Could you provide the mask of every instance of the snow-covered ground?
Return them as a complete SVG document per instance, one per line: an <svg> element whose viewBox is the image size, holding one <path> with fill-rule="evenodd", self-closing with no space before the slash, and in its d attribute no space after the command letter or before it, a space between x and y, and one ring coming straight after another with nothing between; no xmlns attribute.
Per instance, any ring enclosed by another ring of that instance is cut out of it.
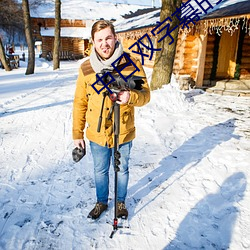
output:
<svg viewBox="0 0 250 250"><path fill-rule="evenodd" d="M72 105L76 78L81 61L61 62L61 69L53 72L51 63L37 58L35 74L25 76L25 63L21 61L21 67L8 72L0 69L0 249L6 250L29 249L85 250L94 249L158 250L193 249L250 249L250 194L249 190L250 176L250 98L211 95L198 90L182 92L177 89L174 79L170 85L165 86L160 90L152 91L151 102L147 105L136 110L137 137L134 141L130 164L130 177L127 200L129 229L123 228L119 229L113 239L108 238L111 232L114 217L113 204L113 172L111 168L110 198L109 209L98 222L91 223L85 218L96 202L91 154L87 143L87 154L78 164L72 161L71 153L74 146L71 139ZM150 80L151 69L145 69Z"/></svg>

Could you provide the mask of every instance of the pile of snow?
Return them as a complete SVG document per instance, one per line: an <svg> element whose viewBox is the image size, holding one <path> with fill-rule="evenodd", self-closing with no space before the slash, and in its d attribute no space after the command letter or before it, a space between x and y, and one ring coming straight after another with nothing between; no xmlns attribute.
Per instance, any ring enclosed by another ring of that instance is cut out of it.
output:
<svg viewBox="0 0 250 250"><path fill-rule="evenodd" d="M97 222L89 223L86 217L95 203L95 189L93 174L93 163L87 140L87 155L77 164L73 163L71 153L74 147L71 136L72 114L72 105L78 69L82 61L62 62L60 70L53 71L52 63L36 58L35 75L24 76L26 63L22 62L20 68L7 72L0 70L0 198L0 249L125 249L160 249L250 249L250 213L248 208L250 200L249 186L250 170L249 162L250 154L250 106L249 99L214 95L192 90L184 92L177 89L175 81L159 90L151 91L151 102L144 107L136 108L136 120L137 136L133 143L130 164L130 175L127 202L129 214L128 223L130 228L119 228L113 239L109 238L112 228L114 214L113 170L110 171L110 198L108 211ZM145 69L150 79L151 70Z"/></svg>

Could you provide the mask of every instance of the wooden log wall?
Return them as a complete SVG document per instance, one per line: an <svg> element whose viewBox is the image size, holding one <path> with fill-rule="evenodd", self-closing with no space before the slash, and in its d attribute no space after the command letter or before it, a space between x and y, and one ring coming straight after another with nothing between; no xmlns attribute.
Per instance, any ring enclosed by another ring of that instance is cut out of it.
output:
<svg viewBox="0 0 250 250"><path fill-rule="evenodd" d="M32 25L34 29L39 29L39 27L47 28L50 27L54 27L55 22L54 18L31 18ZM86 27L86 21L84 20L76 20L66 19L62 19L61 22L61 27Z"/></svg>
<svg viewBox="0 0 250 250"><path fill-rule="evenodd" d="M185 43L185 39L186 37L184 33L181 34L183 35L178 36L176 47L176 52L174 62L173 69L173 73L177 75L178 76L181 69L183 68L184 58Z"/></svg>
<svg viewBox="0 0 250 250"><path fill-rule="evenodd" d="M188 35L186 39L184 55L184 61L183 68L180 72L180 74L188 74L194 79L196 75L197 64L198 50L197 37L194 35Z"/></svg>
<svg viewBox="0 0 250 250"><path fill-rule="evenodd" d="M129 39L125 39L121 41L122 44L125 51L129 52L127 53L131 52L128 48L134 44L134 43L138 41L135 39L131 39L127 40ZM137 50L136 45L132 50L138 51Z"/></svg>
<svg viewBox="0 0 250 250"><path fill-rule="evenodd" d="M197 70L197 61L199 49L198 42L198 38L197 36L193 34L189 34L185 35L186 34L181 34L178 36L174 66L173 71L177 76L184 75L190 75L191 78L194 79L196 78Z"/></svg>
<svg viewBox="0 0 250 250"><path fill-rule="evenodd" d="M42 37L42 57L45 58L46 58L46 57L48 53L48 52L52 52L53 51L53 47L54 39L53 37Z"/></svg>
<svg viewBox="0 0 250 250"><path fill-rule="evenodd" d="M78 56L83 55L84 57L84 51L88 48L89 44L89 41L87 39L83 40L82 39L74 38L73 41L73 50L72 50L74 55L80 55Z"/></svg>
<svg viewBox="0 0 250 250"><path fill-rule="evenodd" d="M84 56L84 52L85 50L88 46L88 40L84 40L76 38L61 38L60 52L61 51L68 51L72 53L77 57L75 58L81 58ZM42 57L45 59L48 53L49 52L53 52L54 41L54 37L42 37Z"/></svg>
<svg viewBox="0 0 250 250"><path fill-rule="evenodd" d="M240 68L240 79L250 79L250 37L247 33L244 38L242 49L242 56Z"/></svg>
<svg viewBox="0 0 250 250"><path fill-rule="evenodd" d="M73 39L71 38L61 38L60 51L68 51L73 52Z"/></svg>
<svg viewBox="0 0 250 250"><path fill-rule="evenodd" d="M144 28L136 30L121 32L122 33L117 33L117 36L119 40L122 44L125 51L129 52L130 54L132 50L137 51L139 51L136 44L131 50L127 49L131 46L147 33L149 35L151 40L154 45L154 48L157 48L157 42L156 37L155 37L149 32L154 28L152 27L149 28ZM141 44L141 48L145 54L149 55L149 57L144 57L144 66L150 67L152 68L154 64L155 54L157 53L153 53L153 57L150 61L149 59L151 52L150 50L146 50L146 48L142 45ZM132 56L140 60L141 62L141 55L135 54L137 53L132 53ZM144 44L150 47L148 39L145 37L143 41Z"/></svg>
<svg viewBox="0 0 250 250"><path fill-rule="evenodd" d="M206 57L205 61L204 76L203 80L210 80L211 75L212 71L213 63L214 50L215 44L215 34L211 35L208 35L207 40L207 44Z"/></svg>

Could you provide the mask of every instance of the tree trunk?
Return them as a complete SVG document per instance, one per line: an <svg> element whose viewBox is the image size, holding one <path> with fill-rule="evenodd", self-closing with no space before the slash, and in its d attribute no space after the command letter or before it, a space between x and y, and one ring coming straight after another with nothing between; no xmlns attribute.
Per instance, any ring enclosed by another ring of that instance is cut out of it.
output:
<svg viewBox="0 0 250 250"><path fill-rule="evenodd" d="M171 45L168 44L172 42L172 39L168 36L167 36L157 43L157 48L161 48L161 51L157 51L156 54L153 71L151 84L150 85L152 90L156 89L161 88L163 84L167 84L170 83L175 55L176 46L178 35L179 27L171 32L171 36L175 39ZM160 21L162 22L168 17L172 18L172 22L169 22L170 26L169 30L173 29L177 25L179 25L179 20L175 17L170 17L176 10L176 8L181 6L181 0L162 0L162 5L160 17ZM158 42L166 33L166 29L165 31L160 32L158 36ZM165 22L160 28L164 27Z"/></svg>
<svg viewBox="0 0 250 250"><path fill-rule="evenodd" d="M32 35L32 30L30 18L29 1L27 0L22 0L22 6L24 18L25 34L28 47L28 64L25 75L33 74L34 73L35 63L35 56L34 43Z"/></svg>
<svg viewBox="0 0 250 250"><path fill-rule="evenodd" d="M1 63L6 71L11 71L11 69L7 62L5 53L3 44L2 43L1 36L0 39L0 59Z"/></svg>
<svg viewBox="0 0 250 250"><path fill-rule="evenodd" d="M53 70L60 68L59 47L60 49L60 34L61 10L61 0L56 0L55 3L55 30L54 37L55 37L54 41L53 58Z"/></svg>

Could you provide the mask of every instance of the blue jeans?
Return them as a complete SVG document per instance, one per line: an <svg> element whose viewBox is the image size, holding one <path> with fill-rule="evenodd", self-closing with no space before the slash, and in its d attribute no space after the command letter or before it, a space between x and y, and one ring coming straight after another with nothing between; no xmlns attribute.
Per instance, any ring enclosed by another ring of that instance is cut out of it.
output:
<svg viewBox="0 0 250 250"><path fill-rule="evenodd" d="M95 178L96 192L97 202L101 202L105 204L109 203L108 202L109 190L109 172L111 160L112 158L112 164L114 160L113 154L114 156L114 148L109 148L106 146L104 147L90 141L90 145L91 151L93 157L94 165L94 172ZM118 187L117 200L124 203L127 193L127 189L129 176L128 163L130 155L130 151L132 146L132 141L126 143L119 145L119 151L121 155L120 161L121 163L119 166L120 170L118 173Z"/></svg>

